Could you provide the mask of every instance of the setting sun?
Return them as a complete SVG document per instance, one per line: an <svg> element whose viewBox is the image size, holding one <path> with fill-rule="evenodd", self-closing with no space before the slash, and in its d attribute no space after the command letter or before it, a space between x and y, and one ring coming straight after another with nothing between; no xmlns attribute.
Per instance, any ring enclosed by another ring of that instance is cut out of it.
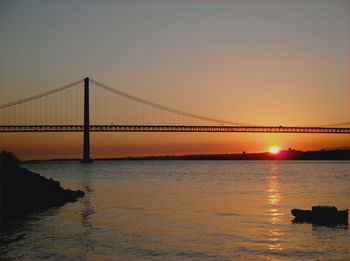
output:
<svg viewBox="0 0 350 261"><path fill-rule="evenodd" d="M273 146L269 148L269 152L273 154L276 154L280 152L280 148L277 146Z"/></svg>

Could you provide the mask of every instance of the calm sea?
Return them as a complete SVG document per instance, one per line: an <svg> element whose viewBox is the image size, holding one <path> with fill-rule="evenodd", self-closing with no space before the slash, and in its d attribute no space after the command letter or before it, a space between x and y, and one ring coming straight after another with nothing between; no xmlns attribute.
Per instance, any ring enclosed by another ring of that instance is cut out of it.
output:
<svg viewBox="0 0 350 261"><path fill-rule="evenodd" d="M313 205L335 205L340 209L349 208L350 191L349 182L349 162L322 162L232 161L96 161L92 164L83 165L77 162L52 162L24 163L24 167L47 177L57 179L65 188L85 190L86 196L73 203L37 214L33 214L26 220L4 234L0 248L3 259L60 260L130 260L147 259L158 260L171 259L206 260L210 259L261 260L349 260L349 229L343 226L333 227L321 227L310 224L292 224L291 208L309 208Z"/></svg>

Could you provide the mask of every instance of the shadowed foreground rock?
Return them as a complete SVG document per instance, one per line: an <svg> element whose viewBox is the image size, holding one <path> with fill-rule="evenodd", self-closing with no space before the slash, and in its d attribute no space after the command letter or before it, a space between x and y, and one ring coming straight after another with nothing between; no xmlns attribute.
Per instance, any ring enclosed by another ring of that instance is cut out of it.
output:
<svg viewBox="0 0 350 261"><path fill-rule="evenodd" d="M292 209L291 212L293 216L295 216L293 222L298 223L303 223L305 222L314 224L319 225L333 226L339 224L348 225L348 209L344 210L339 210L333 206L312 206L312 210Z"/></svg>
<svg viewBox="0 0 350 261"><path fill-rule="evenodd" d="M1 195L1 224L3 225L14 218L25 216L27 214L57 206L61 206L68 202L74 201L78 198L84 196L84 192L79 190L75 191L63 189L57 181L43 177L24 168L20 168L18 165L18 161L14 155L3 151L0 155Z"/></svg>

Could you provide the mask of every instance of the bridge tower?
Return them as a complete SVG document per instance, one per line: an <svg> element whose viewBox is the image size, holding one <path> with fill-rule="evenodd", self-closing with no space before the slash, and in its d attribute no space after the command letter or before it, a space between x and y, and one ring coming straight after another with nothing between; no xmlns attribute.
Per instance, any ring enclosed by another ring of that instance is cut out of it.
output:
<svg viewBox="0 0 350 261"><path fill-rule="evenodd" d="M89 79L87 76L84 80L84 124L83 143L83 159L79 162L84 163L92 163L92 159L90 157L90 140L89 129L90 125L89 120Z"/></svg>

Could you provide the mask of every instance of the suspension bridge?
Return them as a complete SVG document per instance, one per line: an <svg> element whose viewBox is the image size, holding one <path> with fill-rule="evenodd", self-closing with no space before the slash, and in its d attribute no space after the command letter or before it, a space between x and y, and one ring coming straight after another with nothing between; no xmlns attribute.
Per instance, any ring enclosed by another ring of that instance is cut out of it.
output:
<svg viewBox="0 0 350 261"><path fill-rule="evenodd" d="M92 79L85 78L46 92L10 103L0 105L0 132L83 132L83 158L81 162L86 163L92 162L90 155L90 132L229 132L272 133L307 133L350 134L350 122L343 122L325 125L305 126L263 126L217 119L185 112L155 103L133 96Z"/></svg>

